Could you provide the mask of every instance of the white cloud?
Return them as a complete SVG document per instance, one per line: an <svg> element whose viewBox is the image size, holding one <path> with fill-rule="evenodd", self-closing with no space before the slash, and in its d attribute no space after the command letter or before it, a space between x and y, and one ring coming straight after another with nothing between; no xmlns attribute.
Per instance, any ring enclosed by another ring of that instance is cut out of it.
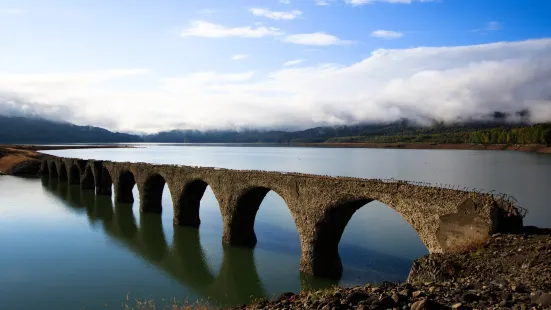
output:
<svg viewBox="0 0 551 310"><path fill-rule="evenodd" d="M502 28L502 24L496 21L491 21L490 23L489 21L485 29L486 30L492 31L501 30Z"/></svg>
<svg viewBox="0 0 551 310"><path fill-rule="evenodd" d="M293 66L301 63L305 61L302 59L296 59L298 60L293 60L285 62L284 65L285 66Z"/></svg>
<svg viewBox="0 0 551 310"><path fill-rule="evenodd" d="M275 20L291 20L295 19L302 14L302 12L298 10L294 10L287 12L270 11L270 10L262 8L252 8L248 10L254 15L269 18Z"/></svg>
<svg viewBox="0 0 551 310"><path fill-rule="evenodd" d="M175 128L193 128L200 129L248 127L277 128L303 128L324 125L352 124L360 122L394 120L404 117L422 119L428 117L450 122L462 117L476 117L496 111L515 112L524 109L529 110L533 121L551 121L551 39L503 42L482 45L441 47L421 47L405 49L377 50L360 62L349 64L331 64L303 67L286 67L262 76L251 71L231 73L211 72L200 72L158 79L143 69L115 70L69 74L0 75L0 101L10 102L0 106L0 113L25 109L83 124L97 124L117 130L142 130L150 132ZM136 80L152 84L151 88L129 90Z"/></svg>
<svg viewBox="0 0 551 310"><path fill-rule="evenodd" d="M215 14L217 10L206 8L204 9L203 9L198 12L199 14L200 15L209 17Z"/></svg>
<svg viewBox="0 0 551 310"><path fill-rule="evenodd" d="M403 35L403 33L387 30L376 30L371 33L371 36L379 38L388 39L394 39L401 38Z"/></svg>
<svg viewBox="0 0 551 310"><path fill-rule="evenodd" d="M315 4L319 6L328 6L335 0L315 0Z"/></svg>
<svg viewBox="0 0 551 310"><path fill-rule="evenodd" d="M8 9L0 10L0 13L7 15L19 15L25 13L26 11L21 9L12 8Z"/></svg>
<svg viewBox="0 0 551 310"><path fill-rule="evenodd" d="M279 0L279 3L284 4L290 4L291 2L291 0Z"/></svg>
<svg viewBox="0 0 551 310"><path fill-rule="evenodd" d="M376 2L388 3L395 4L410 4L417 1L418 2L432 2L436 0L344 0L345 2L346 3L354 6L358 6L368 4L372 4Z"/></svg>
<svg viewBox="0 0 551 310"><path fill-rule="evenodd" d="M487 23L484 28L475 29L472 31L477 32L483 34L487 34L492 31L498 31L503 29L503 24L497 21L491 21Z"/></svg>
<svg viewBox="0 0 551 310"><path fill-rule="evenodd" d="M289 35L283 38L284 42L302 45L322 46L337 45L342 45L353 44L354 41L347 40L343 40L333 35L321 32L312 33L298 34Z"/></svg>
<svg viewBox="0 0 551 310"><path fill-rule="evenodd" d="M248 58L250 56L247 54L236 54L231 57L232 60L240 60Z"/></svg>
<svg viewBox="0 0 551 310"><path fill-rule="evenodd" d="M190 27L183 30L180 34L184 37L191 37L189 36L212 38L232 37L255 38L259 38L269 36L278 36L283 34L278 28L261 26L255 27L248 26L238 27L228 27L204 21L193 21Z"/></svg>
<svg viewBox="0 0 551 310"><path fill-rule="evenodd" d="M414 2L429 2L438 1L436 0L343 0L344 3L353 6L360 6L370 4L378 3L401 4L411 4ZM332 3L338 1L336 0L314 0L314 1L316 5L327 6L332 4Z"/></svg>

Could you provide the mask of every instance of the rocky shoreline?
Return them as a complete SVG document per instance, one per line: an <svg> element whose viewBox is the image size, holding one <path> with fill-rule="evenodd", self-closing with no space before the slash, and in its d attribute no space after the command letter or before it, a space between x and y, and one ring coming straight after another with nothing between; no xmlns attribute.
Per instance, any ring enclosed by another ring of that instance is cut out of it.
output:
<svg viewBox="0 0 551 310"><path fill-rule="evenodd" d="M231 309L318 309L322 310L361 309L544 309L551 309L551 230L526 227L522 234L495 234L481 247L461 254L430 254L419 259L414 262L407 282L399 284L386 282L378 286L369 284L363 287L337 287L320 291L302 292L298 294L286 293L273 300L259 300L252 304Z"/></svg>

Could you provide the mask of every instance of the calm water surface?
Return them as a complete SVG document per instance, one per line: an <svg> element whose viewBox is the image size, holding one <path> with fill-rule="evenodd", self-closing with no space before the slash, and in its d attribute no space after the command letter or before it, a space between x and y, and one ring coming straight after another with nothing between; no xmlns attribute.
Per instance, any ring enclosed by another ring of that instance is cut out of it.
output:
<svg viewBox="0 0 551 310"><path fill-rule="evenodd" d="M344 267L343 277L337 283L299 274L300 243L294 222L283 200L274 191L268 194L260 207L255 224L258 243L254 250L231 247L222 244L222 218L214 195L209 187L201 202L201 226L199 230L172 226L172 207L169 189L165 186L162 215L139 214L138 188L134 188L135 204L115 204L111 197L96 197L92 191L81 191L78 187L48 179L34 179L0 176L0 301L11 309L92 309L119 308L129 294L130 298L164 300L209 300L214 304L241 304L254 297L271 296L288 291L296 291L302 288L362 284L367 282L402 281L407 277L412 260L428 252L410 226L392 208L377 202L369 203L355 214L345 230L339 249ZM516 197L520 205L530 210L524 224L550 227L551 211L549 203L551 184L551 155L496 151L340 149L273 147L201 146L149 146L137 149L102 149L49 151L48 153L62 156L122 161L208 166L239 169L254 169L373 178L392 178L435 183L442 183L507 193Z"/></svg>

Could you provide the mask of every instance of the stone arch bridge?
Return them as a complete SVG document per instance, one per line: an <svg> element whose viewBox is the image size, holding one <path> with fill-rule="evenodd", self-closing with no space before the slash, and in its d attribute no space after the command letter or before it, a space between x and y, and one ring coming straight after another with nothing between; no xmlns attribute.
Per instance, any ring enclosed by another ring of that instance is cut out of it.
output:
<svg viewBox="0 0 551 310"><path fill-rule="evenodd" d="M255 216L264 197L270 191L275 191L287 204L298 230L301 246L300 270L304 273L322 277L337 278L342 275L342 265L338 251L338 245L345 227L356 210L376 199L397 211L413 228L431 253L458 252L484 243L489 234L519 229L522 225L522 217L512 201L504 197L497 197L491 194L411 184L403 181L389 182L376 179L367 179L321 176L296 173L233 170L216 168L74 159L45 155L42 160L41 172L70 184L80 185L82 189L95 189L96 195L111 195L114 187L115 202L134 202L132 190L135 184L139 190L140 212L162 213L161 201L164 188L167 184L173 200L174 225L196 227L200 225L199 211L201 198L209 185L219 204L223 220L223 242L236 246L254 247L257 241L254 229Z"/></svg>

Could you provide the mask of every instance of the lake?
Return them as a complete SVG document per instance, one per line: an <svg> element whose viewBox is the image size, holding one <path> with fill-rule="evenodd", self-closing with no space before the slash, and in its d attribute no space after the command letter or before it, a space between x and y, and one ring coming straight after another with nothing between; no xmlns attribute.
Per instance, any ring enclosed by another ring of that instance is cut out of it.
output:
<svg viewBox="0 0 551 310"><path fill-rule="evenodd" d="M0 301L10 309L94 309L119 308L128 299L155 299L159 305L174 299L191 302L201 300L218 305L235 305L245 303L256 297L270 297L289 291L335 285L363 285L368 282L402 281L406 279L413 260L428 253L413 229L392 209L381 203L371 202L355 213L344 232L339 248L344 268L343 277L337 281L313 278L299 273L300 245L297 229L284 201L274 191L267 194L256 217L255 228L258 241L255 250L222 245L222 218L214 195L208 188L201 202L199 230L172 226L172 206L169 189L164 187L162 215L140 214L137 187L134 188L135 203L131 204L114 203L112 197L101 196L48 178L19 178L0 175ZM171 145L140 145L140 148L59 150L45 153L61 156L93 159L292 172L368 178L393 178L506 193L516 197L519 205L529 210L524 225L550 226L551 155L508 151L359 149L344 148L270 147Z"/></svg>

